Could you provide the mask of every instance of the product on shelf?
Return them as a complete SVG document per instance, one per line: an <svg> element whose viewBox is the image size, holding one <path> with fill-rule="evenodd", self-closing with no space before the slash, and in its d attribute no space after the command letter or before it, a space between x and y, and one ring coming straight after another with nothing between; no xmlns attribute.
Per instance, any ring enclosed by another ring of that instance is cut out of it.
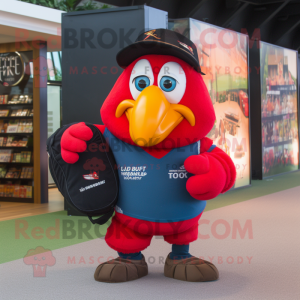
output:
<svg viewBox="0 0 300 300"><path fill-rule="evenodd" d="M32 198L32 186L25 186L26 190L26 198Z"/></svg>
<svg viewBox="0 0 300 300"><path fill-rule="evenodd" d="M0 132L2 133L6 133L8 125L8 121L6 121L0 120Z"/></svg>
<svg viewBox="0 0 300 300"><path fill-rule="evenodd" d="M0 132L3 133L32 133L33 131L33 124L32 120L28 119L15 119L7 121L0 120Z"/></svg>
<svg viewBox="0 0 300 300"><path fill-rule="evenodd" d="M0 184L0 197L6 197L25 198L32 198L32 186L8 184Z"/></svg>
<svg viewBox="0 0 300 300"><path fill-rule="evenodd" d="M12 144L14 137L9 136L8 138L7 136L6 147L8 147L12 146Z"/></svg>
<svg viewBox="0 0 300 300"><path fill-rule="evenodd" d="M11 145L13 147L17 147L18 145L18 139L15 137L14 137L12 142Z"/></svg>
<svg viewBox="0 0 300 300"><path fill-rule="evenodd" d="M30 110L28 109L15 109L13 110L11 116L13 116L12 114L14 114L14 116L26 116L30 113Z"/></svg>
<svg viewBox="0 0 300 300"><path fill-rule="evenodd" d="M0 147L26 147L28 144L28 138L26 137L22 138L15 136L9 136L7 137L0 137Z"/></svg>
<svg viewBox="0 0 300 300"><path fill-rule="evenodd" d="M21 113L21 116L27 116L29 114L30 110L26 109L23 109Z"/></svg>
<svg viewBox="0 0 300 300"><path fill-rule="evenodd" d="M21 152L21 161L23 162L30 163L31 159L31 152L29 151L25 152Z"/></svg>
<svg viewBox="0 0 300 300"><path fill-rule="evenodd" d="M20 193L20 186L19 185L15 185L14 188L14 192L13 197L14 197L18 198Z"/></svg>
<svg viewBox="0 0 300 300"><path fill-rule="evenodd" d="M12 109L11 114L10 112L10 116L14 117L19 116L29 116L29 115L31 111L30 109Z"/></svg>
<svg viewBox="0 0 300 300"><path fill-rule="evenodd" d="M32 96L28 95L23 95L22 101L25 101L21 103L24 103L31 104L33 101Z"/></svg>
<svg viewBox="0 0 300 300"><path fill-rule="evenodd" d="M12 109L11 114L10 112L10 116L16 116L18 109Z"/></svg>
<svg viewBox="0 0 300 300"><path fill-rule="evenodd" d="M20 140L18 140L17 145L19 147L26 147L28 143L28 138L23 138Z"/></svg>
<svg viewBox="0 0 300 300"><path fill-rule="evenodd" d="M4 196L7 197L13 197L14 193L14 186L10 184L6 184L4 187Z"/></svg>
<svg viewBox="0 0 300 300"><path fill-rule="evenodd" d="M33 131L33 122L31 120L27 120L26 127L25 128L25 132L28 133L32 133Z"/></svg>
<svg viewBox="0 0 300 300"><path fill-rule="evenodd" d="M33 125L32 120L31 120L21 119L23 120L18 120L18 127L17 132L20 133L32 133L33 129Z"/></svg>
<svg viewBox="0 0 300 300"><path fill-rule="evenodd" d="M9 133L16 133L18 130L18 120L10 120L8 124L8 126L6 132Z"/></svg>
<svg viewBox="0 0 300 300"><path fill-rule="evenodd" d="M0 104L7 104L8 99L8 95L0 95Z"/></svg>
<svg viewBox="0 0 300 300"><path fill-rule="evenodd" d="M3 137L3 145L1 146L5 147L7 142L7 137Z"/></svg>
<svg viewBox="0 0 300 300"><path fill-rule="evenodd" d="M10 168L6 174L5 178L19 178L21 173L21 169L14 168Z"/></svg>
<svg viewBox="0 0 300 300"><path fill-rule="evenodd" d="M5 178L7 171L7 169L5 165L0 165L0 178Z"/></svg>
<svg viewBox="0 0 300 300"><path fill-rule="evenodd" d="M19 95L17 95L13 96L9 101L8 99L8 104L18 104L19 102Z"/></svg>
<svg viewBox="0 0 300 300"><path fill-rule="evenodd" d="M6 110L0 110L0 117L7 117L9 113L9 109L4 109Z"/></svg>
<svg viewBox="0 0 300 300"><path fill-rule="evenodd" d="M24 151L20 153L14 153L13 156L12 162L19 163L19 162L24 163L29 163L31 159L31 152L29 151Z"/></svg>
<svg viewBox="0 0 300 300"><path fill-rule="evenodd" d="M31 95L14 95L11 99L7 101L7 104L30 104L34 101L33 100Z"/></svg>
<svg viewBox="0 0 300 300"><path fill-rule="evenodd" d="M32 179L33 177L33 167L23 167L21 173L20 178Z"/></svg>
<svg viewBox="0 0 300 300"><path fill-rule="evenodd" d="M0 152L0 162L10 162L11 160L12 154L12 150L1 149Z"/></svg>

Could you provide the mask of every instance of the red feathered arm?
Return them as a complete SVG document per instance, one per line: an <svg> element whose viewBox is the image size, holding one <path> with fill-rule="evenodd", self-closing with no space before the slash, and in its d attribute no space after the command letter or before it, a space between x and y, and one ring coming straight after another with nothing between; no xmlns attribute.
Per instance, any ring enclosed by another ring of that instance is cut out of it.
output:
<svg viewBox="0 0 300 300"><path fill-rule="evenodd" d="M216 147L210 152L208 152L212 144L211 140L205 137L201 142L200 154L191 156L185 160L184 165L188 172L195 175L189 178L186 184L187 191L196 199L201 200L207 200L217 197L220 193L224 193L230 189L234 184L236 176L236 172L235 167L230 157L220 149Z"/></svg>
<svg viewBox="0 0 300 300"><path fill-rule="evenodd" d="M87 146L86 141L90 140L93 136L92 130L87 126L86 126L84 122L80 122L69 127L63 134L61 140L61 154L64 161L70 164L72 164L78 161L79 157L78 153L86 151ZM105 127L104 125L94 125L104 134Z"/></svg>

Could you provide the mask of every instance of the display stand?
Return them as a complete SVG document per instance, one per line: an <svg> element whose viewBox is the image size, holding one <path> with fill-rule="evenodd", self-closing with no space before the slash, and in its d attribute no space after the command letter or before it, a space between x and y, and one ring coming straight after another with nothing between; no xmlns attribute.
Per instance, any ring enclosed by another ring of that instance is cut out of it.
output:
<svg viewBox="0 0 300 300"><path fill-rule="evenodd" d="M297 89L298 84L297 67L297 52L293 50L288 49L262 42L257 43L255 42L250 50L250 58L251 106L251 114L256 119L251 122L251 137L252 145L251 149L252 157L252 179L263 179L272 176L288 172L299 170L299 140L298 127L299 99Z"/></svg>
<svg viewBox="0 0 300 300"><path fill-rule="evenodd" d="M0 53L3 59L7 53L15 53L19 55L24 62L24 75L13 85L9 85L9 82L0 82L0 121L2 125L0 132L0 163L2 172L0 180L0 201L36 203L48 203L48 161L46 149L47 131L47 44L39 41L32 42L0 44ZM3 63L0 72L4 70Z"/></svg>
<svg viewBox="0 0 300 300"><path fill-rule="evenodd" d="M240 33L233 33L232 31L197 20L190 18L176 19L169 20L168 27L172 30L184 35L188 38L195 44L201 69L204 74L202 78L206 86L212 102L215 111L216 119L215 124L207 136L218 147L226 153L230 157L234 164L236 169L236 180L233 189L245 187L251 185L251 172L250 133L249 109L250 105L248 65L248 36ZM222 37L222 43L214 41Z"/></svg>

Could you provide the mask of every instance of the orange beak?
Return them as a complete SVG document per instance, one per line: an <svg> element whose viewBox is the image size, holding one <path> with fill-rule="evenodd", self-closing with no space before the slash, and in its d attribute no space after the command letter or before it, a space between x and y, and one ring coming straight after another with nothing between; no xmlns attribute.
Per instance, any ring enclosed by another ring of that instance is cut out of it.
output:
<svg viewBox="0 0 300 300"><path fill-rule="evenodd" d="M195 117L191 109L183 105L169 103L164 94L160 88L152 85L146 88L141 92L136 101L132 100L123 100L118 106L115 114L118 119L120 117L125 113L129 122L129 130L131 138L138 146L150 147L162 142L185 117L192 127L195 125Z"/></svg>

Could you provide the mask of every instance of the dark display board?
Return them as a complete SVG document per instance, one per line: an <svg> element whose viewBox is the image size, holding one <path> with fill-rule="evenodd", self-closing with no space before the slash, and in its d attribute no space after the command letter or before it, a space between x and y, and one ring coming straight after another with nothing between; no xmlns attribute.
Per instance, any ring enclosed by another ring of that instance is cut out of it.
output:
<svg viewBox="0 0 300 300"><path fill-rule="evenodd" d="M133 6L113 9L107 9L84 12L68 13L62 15L62 53L63 59L62 70L63 76L62 87L62 112L63 124L84 121L96 124L101 124L100 111L102 104L123 70L116 63L116 55L121 49L135 41L138 35L146 30L156 28L166 28L167 24L167 13L147 6Z"/></svg>
<svg viewBox="0 0 300 300"><path fill-rule="evenodd" d="M123 70L116 64L116 55L121 49L134 42L139 34L150 29L161 28L167 28L167 24L168 16L166 12L146 6L133 6L124 8L107 9L84 12L68 13L62 15L62 79L62 125L82 121L97 124L101 124L100 109L104 101L114 85ZM81 215L74 207L65 202L65 210L67 210L69 215Z"/></svg>

